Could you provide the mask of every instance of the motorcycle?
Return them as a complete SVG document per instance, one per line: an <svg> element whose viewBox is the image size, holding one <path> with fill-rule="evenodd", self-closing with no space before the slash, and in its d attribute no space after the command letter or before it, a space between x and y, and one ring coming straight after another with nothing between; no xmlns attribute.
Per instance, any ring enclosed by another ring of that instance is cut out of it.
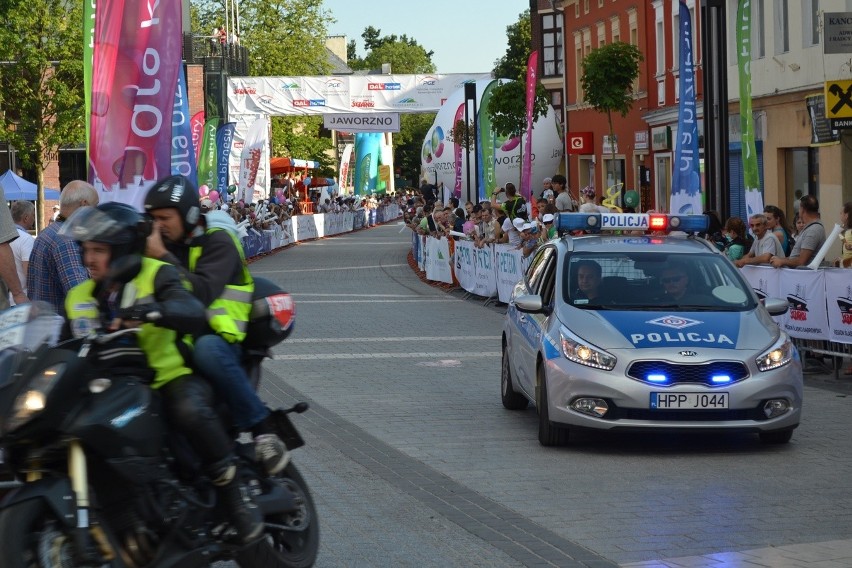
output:
<svg viewBox="0 0 852 568"><path fill-rule="evenodd" d="M7 465L22 483L0 502L0 552L4 568L112 567L117 568L179 568L208 566L217 561L234 560L243 568L305 568L313 565L319 546L319 524L316 510L306 482L292 461L276 476L266 476L254 457L253 444L236 442L239 479L265 517L265 531L261 538L246 545L237 542L226 512L217 502L216 492L185 440L167 430L158 393L136 374L107 374L92 368L91 354L108 347L120 351L123 341L136 330L124 329L111 333L92 332L87 338L55 343L62 320L45 304L24 304L0 313L0 440ZM272 346L285 339L293 326L293 300L270 282L258 279L243 363L256 389L260 381L261 364ZM302 401L291 408L273 410L278 435L291 451L305 444L289 417L308 408Z"/></svg>

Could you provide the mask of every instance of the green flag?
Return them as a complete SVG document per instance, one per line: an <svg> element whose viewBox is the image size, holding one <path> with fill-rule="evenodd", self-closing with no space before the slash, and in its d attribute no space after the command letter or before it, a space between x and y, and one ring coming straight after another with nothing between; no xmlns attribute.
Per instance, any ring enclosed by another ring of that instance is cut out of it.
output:
<svg viewBox="0 0 852 568"><path fill-rule="evenodd" d="M750 69L751 53L751 15L750 0L739 0L738 5L736 33L737 37L737 58L739 74L739 80L742 162L746 205L748 218L754 214L763 212L763 202L760 187L755 139L754 122L752 114L751 79Z"/></svg>
<svg viewBox="0 0 852 568"><path fill-rule="evenodd" d="M216 137L219 120L217 117L206 121L204 126L201 150L198 166L198 179L199 189L202 185L206 185L211 189L217 188L217 150Z"/></svg>

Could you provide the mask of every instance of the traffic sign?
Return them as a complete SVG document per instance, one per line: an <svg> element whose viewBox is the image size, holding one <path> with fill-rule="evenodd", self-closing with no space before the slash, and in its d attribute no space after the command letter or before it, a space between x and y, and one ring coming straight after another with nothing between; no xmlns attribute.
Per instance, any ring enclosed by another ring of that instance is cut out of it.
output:
<svg viewBox="0 0 852 568"><path fill-rule="evenodd" d="M826 81L824 90L825 94L825 105L826 117L830 119L852 118L852 80L835 80L833 81Z"/></svg>

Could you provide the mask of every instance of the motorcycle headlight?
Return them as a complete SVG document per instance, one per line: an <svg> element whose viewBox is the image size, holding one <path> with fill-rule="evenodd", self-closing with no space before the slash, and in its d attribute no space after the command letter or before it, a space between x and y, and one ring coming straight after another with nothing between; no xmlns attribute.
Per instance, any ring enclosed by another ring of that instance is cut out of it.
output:
<svg viewBox="0 0 852 568"><path fill-rule="evenodd" d="M769 349L756 359L756 365L760 371L767 371L779 368L789 363L792 359L794 355L794 347L788 336L782 335L780 339Z"/></svg>
<svg viewBox="0 0 852 568"><path fill-rule="evenodd" d="M610 370L614 368L617 359L612 355L591 345L591 344L572 334L563 328L561 331L561 343L563 355L571 361L577 363L597 369Z"/></svg>
<svg viewBox="0 0 852 568"><path fill-rule="evenodd" d="M30 420L44 409L48 395L66 367L66 363L59 363L45 369L38 375L33 378L17 396L13 405L10 418L6 422L6 431L12 431Z"/></svg>

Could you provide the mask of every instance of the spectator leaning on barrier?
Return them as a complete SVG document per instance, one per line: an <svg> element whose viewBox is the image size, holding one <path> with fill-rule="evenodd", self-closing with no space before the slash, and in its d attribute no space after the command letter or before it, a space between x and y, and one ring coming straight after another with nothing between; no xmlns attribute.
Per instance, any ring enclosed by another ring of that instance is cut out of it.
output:
<svg viewBox="0 0 852 568"><path fill-rule="evenodd" d="M819 203L816 197L812 195L805 195L800 199L799 215L804 227L796 238L796 242L788 258L778 257L773 257L770 262L775 268L806 266L818 252L825 241L826 236L824 227L820 220Z"/></svg>
<svg viewBox="0 0 852 568"><path fill-rule="evenodd" d="M780 244L785 256L789 255L794 244L792 238L792 231L788 225L784 212L778 207L774 205L767 205L763 208L769 230L774 233Z"/></svg>
<svg viewBox="0 0 852 568"><path fill-rule="evenodd" d="M841 255L835 261L834 265L839 267L848 268L852 268L852 202L846 202L843 206L840 217L841 225L843 229L839 236L841 243Z"/></svg>
<svg viewBox="0 0 852 568"><path fill-rule="evenodd" d="M723 251L730 260L735 261L743 257L749 248L749 244L747 240L745 225L740 217L732 216L726 221L723 232L725 243Z"/></svg>
<svg viewBox="0 0 852 568"><path fill-rule="evenodd" d="M780 257L786 256L776 235L769 229L766 214L754 214L750 219L749 226L755 237L749 252L734 263L739 267L747 265L768 264L770 260L773 256Z"/></svg>

